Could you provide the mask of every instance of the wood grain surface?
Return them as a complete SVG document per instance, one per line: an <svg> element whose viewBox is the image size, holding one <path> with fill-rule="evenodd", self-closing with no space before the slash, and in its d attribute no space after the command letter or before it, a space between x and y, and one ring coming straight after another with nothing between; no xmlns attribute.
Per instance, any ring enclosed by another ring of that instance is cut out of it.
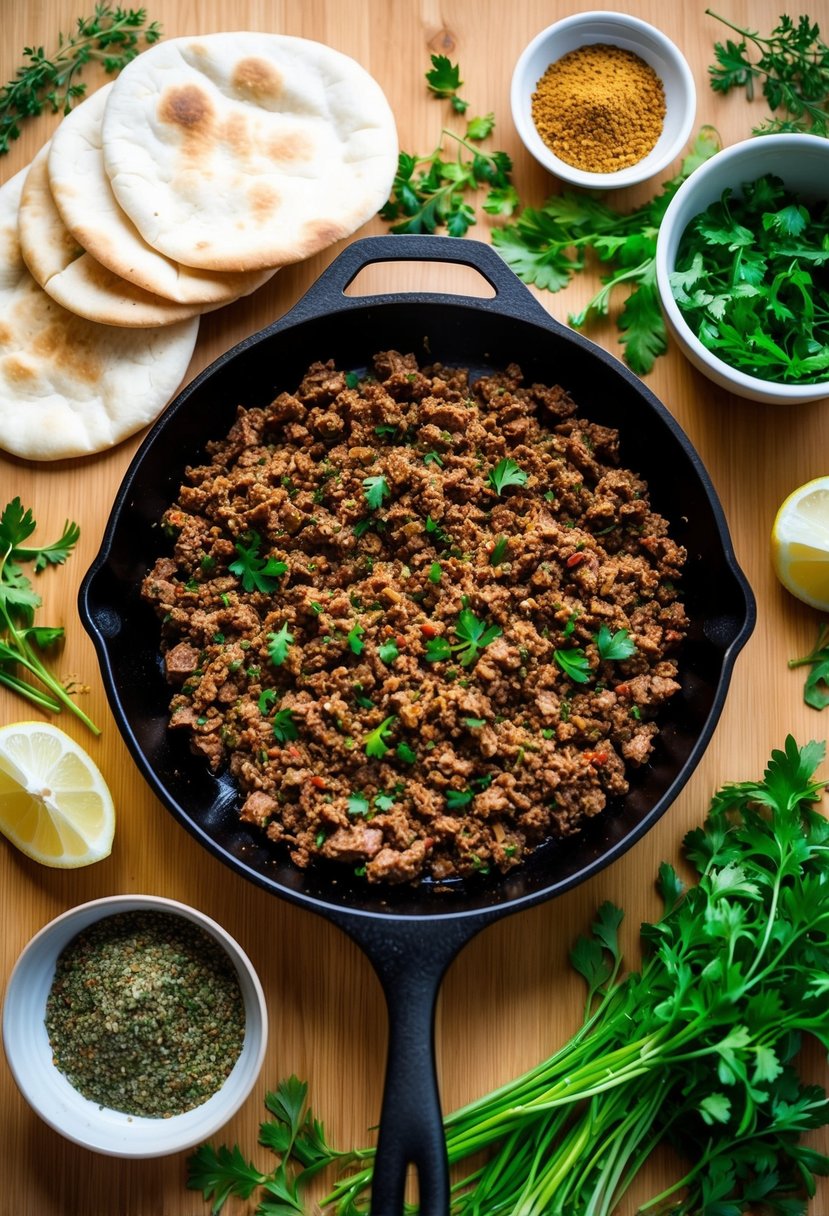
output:
<svg viewBox="0 0 829 1216"><path fill-rule="evenodd" d="M829 400L788 409L754 405L717 390L672 349L647 379L695 443L722 500L740 562L758 598L758 626L739 659L719 727L694 776L660 823L619 862L569 894L491 926L465 949L449 971L440 998L435 1037L444 1104L448 1110L511 1078L555 1049L579 1021L582 992L568 965L567 949L604 899L626 908L624 937L631 962L638 958L637 925L657 913L654 880L660 860L677 860L682 834L703 818L711 793L722 781L760 776L770 751L791 731L800 742L825 737L828 720L802 703L802 673L787 670L787 659L811 648L819 617L780 588L769 564L769 532L776 509L790 489L829 470ZM82 539L67 565L39 576L43 623L66 625L67 641L54 666L87 686L82 705L103 730L97 740L65 712L58 723L89 750L109 782L119 813L112 857L86 869L64 872L38 867L0 837L0 984L4 984L22 947L50 918L84 900L119 892L155 892L190 902L222 923L251 955L265 987L271 1018L270 1044L260 1083L220 1138L266 1160L256 1141L264 1091L292 1072L308 1080L315 1109L336 1143L367 1143L379 1111L386 1037L385 1009L379 985L361 952L333 926L250 885L205 853L151 795L134 767L108 710L93 648L77 618L78 583L96 554L108 512L140 436L88 459L38 465L0 455L0 505L17 494L34 510L43 538L52 539L67 518L79 521ZM472 112L497 116L497 146L514 156L514 181L525 203L539 203L559 186L523 151L509 117L509 85L513 65L526 42L551 21L591 5L548 0L261 0L148 0L166 36L233 29L285 32L325 42L360 61L383 86L397 117L401 148L424 152L434 147L447 110L423 86L431 51L460 61ZM129 1163L89 1153L53 1133L23 1102L3 1057L0 1061L0 1216L200 1216L208 1210L198 1194L185 1190L185 1156ZM706 13L703 0L681 4L633 0L617 7L653 22L680 45L691 64L698 90L698 125L713 123L726 144L745 137L766 112L763 103L713 94L706 79L714 42L728 33ZM286 269L253 296L204 317L188 379L220 353L291 307L338 251L335 247L303 264ZM50 48L89 6L62 0L1 3L0 80L12 78L27 44ZM402 291L422 287L474 293L483 289L474 272L407 265L371 268L353 289ZM29 162L58 122L46 115L29 123L0 166L2 182ZM733 20L770 30L781 9L776 0L719 0L718 11ZM598 276L592 270L559 295L536 293L550 314L564 321L594 292ZM653 1162L618 1216L632 1216L637 1203L675 1179L679 1165L666 1154ZM0 725L36 716L19 700L0 690ZM644 201L661 183L658 179L614 198L623 207ZM590 336L618 354L617 334L611 323ZM807 1048L810 1073L825 1083L827 1070L817 1051ZM812 1202L814 1216L829 1214L829 1187ZM808 10L829 27L829 6L822 0ZM381 234L386 226L376 218L358 235ZM89 69L90 89L106 79ZM229 1216L253 1209L230 1203ZM486 240L486 220L471 235Z"/></svg>

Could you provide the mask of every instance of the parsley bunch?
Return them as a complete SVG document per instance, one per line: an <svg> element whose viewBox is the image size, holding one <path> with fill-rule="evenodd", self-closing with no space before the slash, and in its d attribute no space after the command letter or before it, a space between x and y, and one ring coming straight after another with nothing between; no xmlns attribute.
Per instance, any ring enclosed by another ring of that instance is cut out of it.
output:
<svg viewBox="0 0 829 1216"><path fill-rule="evenodd" d="M785 116L766 120L752 132L758 135L781 132L802 132L829 137L829 46L820 38L820 26L806 15L800 15L796 22L787 14L782 15L768 38L734 24L707 8L706 13L735 31L741 38L740 42L714 43L715 64L708 68L712 90L727 93L734 88L744 88L748 99L753 100L755 83L759 83L771 111L781 111Z"/></svg>
<svg viewBox="0 0 829 1216"><path fill-rule="evenodd" d="M680 242L670 282L677 304L700 341L728 364L752 376L783 383L808 384L824 381L829 375L829 289L825 281L829 259L829 203L806 204L785 188L781 179L769 174L742 185L741 198L728 190L690 223Z"/></svg>
<svg viewBox="0 0 829 1216"><path fill-rule="evenodd" d="M107 73L117 73L140 52L142 38L146 45L154 44L162 35L157 21L147 25L145 9L125 9L98 2L92 16L78 19L76 31L69 36L59 33L56 52L47 57L43 47L25 47L23 51L25 62L18 70L15 78L0 89L0 154L8 152L10 142L19 138L21 123L28 118L41 114L45 108L52 113L69 113L72 107L86 92L86 84L77 79L87 62L99 62Z"/></svg>
<svg viewBox="0 0 829 1216"><path fill-rule="evenodd" d="M582 329L591 318L607 318L617 289L626 294L617 320L625 361L640 376L650 371L656 358L667 350L667 336L656 284L655 257L658 229L672 195L697 166L719 149L719 141L711 128L703 128L677 175L653 199L628 213L618 212L600 197L568 189L550 198L540 208L524 207L513 222L492 230L492 243L498 252L523 281L554 293L566 287L574 275L584 269L588 251L596 255L608 271L602 276L602 287L579 313L568 316L570 325Z"/></svg>
<svg viewBox="0 0 829 1216"><path fill-rule="evenodd" d="M66 706L97 735L100 731L72 699L67 688L46 669L38 654L64 638L64 628L34 625L34 612L43 603L20 563L31 562L37 574L50 565L62 565L70 555L81 534L77 524L66 520L60 539L48 545L32 546L25 544L37 528L31 509L25 509L17 496L6 505L0 517L0 683L42 709L56 713ZM20 674L21 667L27 678Z"/></svg>
<svg viewBox="0 0 829 1216"><path fill-rule="evenodd" d="M750 1209L772 1216L804 1216L818 1176L829 1173L829 1158L801 1141L802 1134L829 1123L829 1101L821 1088L803 1083L796 1070L796 1056L803 1033L829 1048L829 822L814 808L824 784L814 776L825 755L824 743L798 744L789 736L782 750L774 750L761 780L725 784L713 797L706 822L685 837L684 853L697 878L687 889L672 866L663 863L659 875L663 915L641 929L646 954L640 970L624 973L619 938L622 911L607 902L599 909L590 934L575 944L570 959L587 984L583 1024L563 1047L523 1076L444 1118L448 1158L456 1167L450 1216L574 1213L611 1216L657 1145L667 1141L690 1163L684 1174L638 1209L653 1216L737 1216ZM322 1202L322 1210L341 1216L365 1216L371 1184L373 1149L344 1153L326 1144L321 1124L295 1100L286 1114L269 1101L277 1123L261 1136L280 1158L270 1174L248 1164L238 1149L202 1147L189 1161L188 1186L201 1190L217 1214L230 1193L249 1197L258 1185L284 1202L277 1210L267 1197L256 1212L301 1212L303 1184L325 1165L352 1167ZM294 1077L286 1085L306 1098Z"/></svg>
<svg viewBox="0 0 829 1216"><path fill-rule="evenodd" d="M390 231L395 234L432 234L441 226L452 237L463 237L476 222L475 207L467 200L481 189L487 190L482 207L488 215L509 217L519 202L510 177L512 166L511 158L502 151L485 152L480 145L494 131L494 115L488 114L467 120L463 136L444 127L437 148L422 157L401 150L390 196L379 215L391 224ZM449 100L454 112L464 114L469 105L456 94L460 85L459 68L443 56L432 55L433 70L426 73L427 86L435 96ZM445 144L454 145L455 158L448 156Z"/></svg>

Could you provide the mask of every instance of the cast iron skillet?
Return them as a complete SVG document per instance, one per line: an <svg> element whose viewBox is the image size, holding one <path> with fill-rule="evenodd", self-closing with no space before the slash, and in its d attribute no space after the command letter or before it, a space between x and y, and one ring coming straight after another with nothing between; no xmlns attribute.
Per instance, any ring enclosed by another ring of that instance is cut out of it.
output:
<svg viewBox="0 0 829 1216"><path fill-rule="evenodd" d="M447 1216L449 1184L433 1049L433 1009L443 973L464 944L493 921L566 891L617 859L651 828L688 780L709 742L724 702L735 658L754 628L755 600L734 556L721 507L698 456L670 413L618 360L553 320L490 247L467 239L394 236L363 239L348 246L288 314L227 352L183 390L150 431L128 469L115 501L99 553L80 588L80 613L97 651L112 712L132 756L158 798L201 844L245 878L332 921L358 942L376 969L387 999L390 1033L372 1205L374 1216L401 1213L407 1164L417 1168L422 1216ZM480 371L518 362L527 380L562 384L573 395L585 417L621 429L621 460L647 479L655 508L671 520L672 535L689 550L683 597L693 625L682 655L681 692L673 701L652 762L624 798L566 846L546 845L516 871L452 889L418 888L376 890L339 871L297 869L257 832L238 822L238 791L224 775L213 776L166 727L168 694L159 658L159 622L138 595L142 578L166 544L156 522L177 494L185 465L199 463L206 440L225 436L238 404L265 405L281 390L293 390L312 361L332 358L347 369L363 370L375 352L390 348ZM421 293L355 297L343 294L358 272L372 263L398 261L459 263L476 269L496 292L488 299Z"/></svg>

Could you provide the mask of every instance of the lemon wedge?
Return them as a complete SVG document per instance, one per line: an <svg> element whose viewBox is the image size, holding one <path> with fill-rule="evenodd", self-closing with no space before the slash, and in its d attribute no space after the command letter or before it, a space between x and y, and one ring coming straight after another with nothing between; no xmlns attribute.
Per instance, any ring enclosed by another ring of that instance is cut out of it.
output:
<svg viewBox="0 0 829 1216"><path fill-rule="evenodd" d="M27 856L44 865L59 868L77 868L104 859L111 851L115 825L115 811L111 794L97 766L80 745L58 728L47 723L19 722L0 728L0 831Z"/></svg>
<svg viewBox="0 0 829 1216"><path fill-rule="evenodd" d="M806 483L795 490L782 502L774 521L771 537L772 562L776 575L787 590L804 602L821 611L829 611L829 476L822 476Z"/></svg>

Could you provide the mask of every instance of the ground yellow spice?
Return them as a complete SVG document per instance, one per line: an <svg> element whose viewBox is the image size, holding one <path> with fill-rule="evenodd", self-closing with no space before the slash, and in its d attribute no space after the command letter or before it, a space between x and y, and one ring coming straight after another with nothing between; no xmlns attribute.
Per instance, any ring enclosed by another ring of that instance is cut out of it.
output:
<svg viewBox="0 0 829 1216"><path fill-rule="evenodd" d="M532 98L532 118L541 138L559 159L586 172L610 173L637 163L647 155L655 145L662 130L665 114L664 88L658 74L635 53L615 46L600 43L578 47L550 65L538 82Z"/></svg>

